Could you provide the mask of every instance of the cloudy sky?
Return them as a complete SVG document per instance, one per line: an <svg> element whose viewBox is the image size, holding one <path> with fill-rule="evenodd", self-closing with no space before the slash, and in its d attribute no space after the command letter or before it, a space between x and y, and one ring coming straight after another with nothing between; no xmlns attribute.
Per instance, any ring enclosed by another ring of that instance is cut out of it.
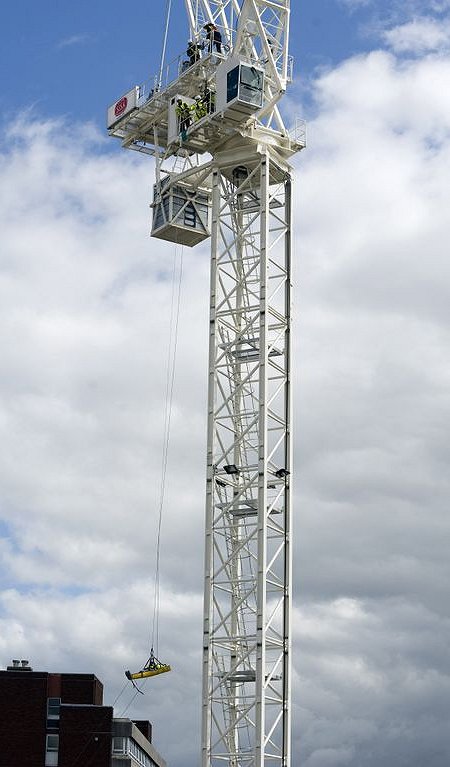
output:
<svg viewBox="0 0 450 767"><path fill-rule="evenodd" d="M288 120L297 114L308 119L308 147L295 162L295 392L296 412L294 678L294 767L446 767L450 764L449 465L450 378L449 335L450 1L306 0L294 3L291 27L297 77L284 104ZM94 672L104 681L106 703L112 703L123 688L123 669L141 665L147 657L151 617L172 273L182 254L148 236L152 161L121 150L104 132L105 106L157 69L163 10L148 2L132 13L118 2L19 1L2 11L0 179L0 666L5 667L12 657L29 658L36 670ZM175 671L152 681L138 701L127 688L116 704L116 713L153 720L155 744L172 767L198 766L208 297L208 245L184 251L181 311L166 500L162 533L161 653ZM171 30L171 52L181 52L186 37L180 1L177 27Z"/></svg>

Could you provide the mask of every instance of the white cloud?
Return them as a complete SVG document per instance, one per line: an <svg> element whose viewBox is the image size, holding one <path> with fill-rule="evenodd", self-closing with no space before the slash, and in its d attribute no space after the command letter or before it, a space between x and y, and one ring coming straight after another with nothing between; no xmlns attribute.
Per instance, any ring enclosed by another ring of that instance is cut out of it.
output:
<svg viewBox="0 0 450 767"><path fill-rule="evenodd" d="M405 62L384 51L348 60L314 84L318 115L309 127L309 148L298 161L295 257L296 307L297 492L295 501L296 577L294 708L294 763L310 767L408 764L447 767L450 758L446 717L450 701L448 674L448 416L449 411L448 182L450 115L450 60L443 54ZM145 662L150 620L173 247L148 238L152 162L126 153L107 154L104 141L90 125L70 128L62 122L42 122L28 114L12 131L2 149L0 183L2 246L0 260L0 435L4 447L0 461L2 585L0 604L0 660L28 656L37 669L93 671L105 682L108 703L121 691L124 668ZM155 682L156 694L134 702L127 713L154 720L156 744L174 767L197 765L199 728L206 362L208 299L208 248L184 252L184 283L167 500L163 523L161 653L176 669ZM117 712L131 700L127 690L119 701ZM178 727L176 744L166 721Z"/></svg>
<svg viewBox="0 0 450 767"><path fill-rule="evenodd" d="M15 546L25 546L27 565L16 554L14 576L39 582L54 581L56 571L64 582L114 581L121 578L119 564L132 570L148 564L149 552L140 542L152 540L152 511L157 505L160 464L160 454L168 329L173 253L148 239L148 205L151 167L122 155L112 158L94 153L103 143L89 132L76 140L64 133L60 124L35 125L31 129L18 125L13 138L26 137L3 162L4 213L7 224L3 235L2 306L1 344L4 351L0 365L3 380L1 422L8 449L3 458L4 517L11 527ZM201 461L204 417L189 413L189 393L181 404L174 402L172 451L177 452L177 436L190 434L192 450L196 441ZM186 510L193 502L192 491L174 480L168 494L171 501L182 492ZM196 275L199 287L204 279L204 297L197 302L207 312L207 261L202 260ZM93 566L107 546L102 568L93 574ZM194 256L185 254L188 271L185 285L190 286L189 264ZM189 354L194 361L206 352L194 348ZM136 528L131 529L127 517L131 507ZM205 388L199 367L197 387ZM192 375L189 366L184 364L186 382ZM185 318L194 311L187 304ZM180 378L178 395L184 390ZM179 353L186 359L187 349Z"/></svg>
<svg viewBox="0 0 450 767"><path fill-rule="evenodd" d="M447 673L448 653L441 638L447 635L448 505L450 486L444 467L448 459L445 424L450 408L448 381L450 373L445 348L449 344L448 198L450 103L444 83L449 80L450 61L445 57L403 62L381 51L351 59L316 83L319 117L308 127L309 148L300 162L299 216L301 235L297 273L301 279L298 426L300 476L296 528L301 540L297 566L302 574L299 598L313 603L329 595L323 610L305 608L298 617L299 709L299 750L307 764L342 763L350 767L400 763L445 765L450 755L440 712L450 693ZM430 730L439 738L437 744L429 740Z"/></svg>
<svg viewBox="0 0 450 767"><path fill-rule="evenodd" d="M435 13L443 13L450 9L450 0L429 0L430 10Z"/></svg>
<svg viewBox="0 0 450 767"><path fill-rule="evenodd" d="M443 22L431 17L419 17L384 32L383 37L388 46L393 49L396 53L407 53L420 54L430 51L437 51L448 50L450 43L450 22Z"/></svg>
<svg viewBox="0 0 450 767"><path fill-rule="evenodd" d="M59 49L81 45L85 44L88 40L88 36L84 34L75 34L65 38L58 42L57 47Z"/></svg>
<svg viewBox="0 0 450 767"><path fill-rule="evenodd" d="M357 10L357 9L369 6L372 4L373 0L338 0L340 4L347 8L351 11Z"/></svg>

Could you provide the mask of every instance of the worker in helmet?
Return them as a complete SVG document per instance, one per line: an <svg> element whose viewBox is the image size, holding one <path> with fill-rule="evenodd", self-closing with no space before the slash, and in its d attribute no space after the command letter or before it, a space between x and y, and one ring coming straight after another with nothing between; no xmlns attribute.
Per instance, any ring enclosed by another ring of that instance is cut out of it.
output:
<svg viewBox="0 0 450 767"><path fill-rule="evenodd" d="M207 106L204 100L201 96L197 95L195 98L195 102L193 106L194 110L195 120L199 120L207 114Z"/></svg>
<svg viewBox="0 0 450 767"><path fill-rule="evenodd" d="M222 36L216 25L212 22L208 22L204 27L206 34L208 47L208 51L212 52L214 44L216 51L219 55L222 51Z"/></svg>
<svg viewBox="0 0 450 767"><path fill-rule="evenodd" d="M175 112L178 119L179 127L181 134L185 134L191 123L191 110L189 106L186 102L183 102L181 98L178 98L176 103Z"/></svg>
<svg viewBox="0 0 450 767"><path fill-rule="evenodd" d="M182 99L178 98L176 103L175 112L176 115L178 119L178 122L181 123L181 121L183 113L183 104Z"/></svg>
<svg viewBox="0 0 450 767"><path fill-rule="evenodd" d="M189 61L189 66L191 66L195 63L200 59L200 48L198 44L194 41L189 40L186 52L187 57L188 55Z"/></svg>

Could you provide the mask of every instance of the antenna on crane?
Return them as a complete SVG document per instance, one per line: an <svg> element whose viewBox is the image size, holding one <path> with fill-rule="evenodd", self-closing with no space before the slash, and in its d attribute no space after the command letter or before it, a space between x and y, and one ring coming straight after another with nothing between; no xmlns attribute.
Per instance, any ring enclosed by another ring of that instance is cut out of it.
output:
<svg viewBox="0 0 450 767"><path fill-rule="evenodd" d="M293 63L288 51L290 0L185 0L191 40L186 50L158 74L158 90L136 85L108 109L108 130L123 146L154 157L157 174L152 203L152 237L192 247L211 237L211 286L209 323L208 414L202 712L202 767L291 767L291 616L292 545L291 536L292 427L291 362L292 200L291 157L305 146L304 122L297 120L292 130L286 129L278 104L292 78Z"/></svg>
<svg viewBox="0 0 450 767"><path fill-rule="evenodd" d="M157 87L157 91L161 88L165 63L167 41L170 22L172 0L167 0L166 7L166 16L162 48L160 68L158 78Z"/></svg>

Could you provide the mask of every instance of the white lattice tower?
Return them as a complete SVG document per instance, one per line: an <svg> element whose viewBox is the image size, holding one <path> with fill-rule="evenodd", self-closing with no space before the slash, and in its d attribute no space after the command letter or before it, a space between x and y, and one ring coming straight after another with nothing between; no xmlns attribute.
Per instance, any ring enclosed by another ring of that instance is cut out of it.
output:
<svg viewBox="0 0 450 767"><path fill-rule="evenodd" d="M290 718L290 515L291 436L290 431L290 271L291 179L267 150L247 159L248 174L237 175L234 152L223 155L213 173L213 210L208 424L208 451L203 690L203 766L225 764L235 767L289 764Z"/></svg>
<svg viewBox="0 0 450 767"><path fill-rule="evenodd" d="M110 127L110 133L122 139L123 145L155 156L157 169L154 202L153 234L167 240L193 245L211 235L211 294L210 309L208 418L202 709L202 767L290 767L291 625L291 496L292 466L291 433L291 156L304 146L304 135L289 135L277 107L291 77L292 64L288 52L290 2L286 0L185 0L192 40L199 44L198 60L181 62L176 79L136 104L136 109ZM217 92L216 104L209 114L173 133L173 108L179 95L192 101L197 93ZM260 77L262 98L259 104L229 96L219 104L219 90L240 66ZM210 22L220 31L223 49L215 51L203 28Z"/></svg>

